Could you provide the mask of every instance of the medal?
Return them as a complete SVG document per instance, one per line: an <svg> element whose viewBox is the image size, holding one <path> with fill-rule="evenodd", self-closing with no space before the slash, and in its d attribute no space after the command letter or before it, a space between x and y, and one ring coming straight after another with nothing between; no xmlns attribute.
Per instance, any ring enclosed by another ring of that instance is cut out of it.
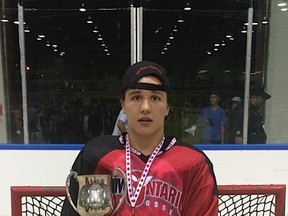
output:
<svg viewBox="0 0 288 216"><path fill-rule="evenodd" d="M144 186L145 180L152 164L154 160L158 154L164 142L165 138L164 135L161 141L153 151L148 161L145 166L144 170L142 172L140 180L138 183L135 191L133 191L132 183L132 179L131 160L131 147L129 141L128 134L126 137L126 155L125 153L126 159L126 164L127 184L128 194L130 202L130 203L132 207L132 215L135 215L135 209L136 203L141 191L143 186Z"/></svg>

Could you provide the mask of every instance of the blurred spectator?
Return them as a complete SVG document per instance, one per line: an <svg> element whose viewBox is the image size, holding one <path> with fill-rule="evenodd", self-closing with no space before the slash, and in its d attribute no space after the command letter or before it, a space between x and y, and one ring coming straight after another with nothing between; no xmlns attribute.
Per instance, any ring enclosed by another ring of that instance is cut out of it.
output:
<svg viewBox="0 0 288 216"><path fill-rule="evenodd" d="M39 131L37 127L38 123L38 112L36 107L35 104L30 104L30 105L27 109L28 124L29 138L30 140L35 139L37 139L37 132Z"/></svg>
<svg viewBox="0 0 288 216"><path fill-rule="evenodd" d="M227 143L230 144L235 144L234 134L233 131L233 127L235 119L237 112L242 111L242 101L240 97L236 96L231 99L229 108L228 113L227 133Z"/></svg>
<svg viewBox="0 0 288 216"><path fill-rule="evenodd" d="M253 86L250 91L249 105L248 128L248 136L247 143L250 144L266 144L266 141L267 137L265 131L263 127L264 123L264 118L263 118L261 113L261 109L264 103L267 99L272 98L270 97L272 96L265 92L264 88L260 86ZM234 129L235 143L238 144L243 144L243 124L244 112L242 111L243 112L238 112L236 116L235 115Z"/></svg>
<svg viewBox="0 0 288 216"><path fill-rule="evenodd" d="M203 128L202 129L202 137L200 141L201 144L223 144L224 142L225 130L226 120L227 122L226 115L224 109L219 106L219 102L220 98L218 93L213 91L210 95L209 99L210 105L206 107L202 108L200 115L197 121L197 127Z"/></svg>

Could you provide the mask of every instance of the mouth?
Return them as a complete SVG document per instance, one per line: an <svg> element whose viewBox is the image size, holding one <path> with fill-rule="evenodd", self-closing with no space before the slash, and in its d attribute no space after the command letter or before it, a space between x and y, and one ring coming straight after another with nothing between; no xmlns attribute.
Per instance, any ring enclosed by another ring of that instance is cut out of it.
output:
<svg viewBox="0 0 288 216"><path fill-rule="evenodd" d="M143 117L137 120L140 122L152 122L152 119L151 119L147 117Z"/></svg>

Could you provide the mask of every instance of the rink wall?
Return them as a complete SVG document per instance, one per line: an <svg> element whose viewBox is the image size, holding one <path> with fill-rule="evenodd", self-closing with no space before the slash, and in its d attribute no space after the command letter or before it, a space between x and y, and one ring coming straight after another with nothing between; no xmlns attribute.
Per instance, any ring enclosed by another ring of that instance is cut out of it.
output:
<svg viewBox="0 0 288 216"><path fill-rule="evenodd" d="M32 144L28 145L20 144L0 144L0 216L11 216L11 209L10 186L63 186L67 175L73 162L83 145L54 145ZM232 184L286 184L288 187L288 144L274 145L274 144L269 145L199 145L198 147L204 151L210 158L213 163L217 179L219 185ZM288 196L286 191L286 216L288 216Z"/></svg>

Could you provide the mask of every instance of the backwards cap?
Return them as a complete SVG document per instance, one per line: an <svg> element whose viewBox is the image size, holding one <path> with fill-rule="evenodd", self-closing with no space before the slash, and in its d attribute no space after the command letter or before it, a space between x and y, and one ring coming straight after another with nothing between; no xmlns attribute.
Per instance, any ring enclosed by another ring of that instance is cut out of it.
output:
<svg viewBox="0 0 288 216"><path fill-rule="evenodd" d="M128 89L144 89L148 90L165 91L170 94L171 90L171 89L169 81L166 74L166 70L161 66L156 63L151 62L147 61L141 61L130 66L127 70L123 77L121 92L123 92ZM158 85L146 83L138 83L139 79L143 77L148 75L153 76L157 78L161 81L161 85Z"/></svg>

